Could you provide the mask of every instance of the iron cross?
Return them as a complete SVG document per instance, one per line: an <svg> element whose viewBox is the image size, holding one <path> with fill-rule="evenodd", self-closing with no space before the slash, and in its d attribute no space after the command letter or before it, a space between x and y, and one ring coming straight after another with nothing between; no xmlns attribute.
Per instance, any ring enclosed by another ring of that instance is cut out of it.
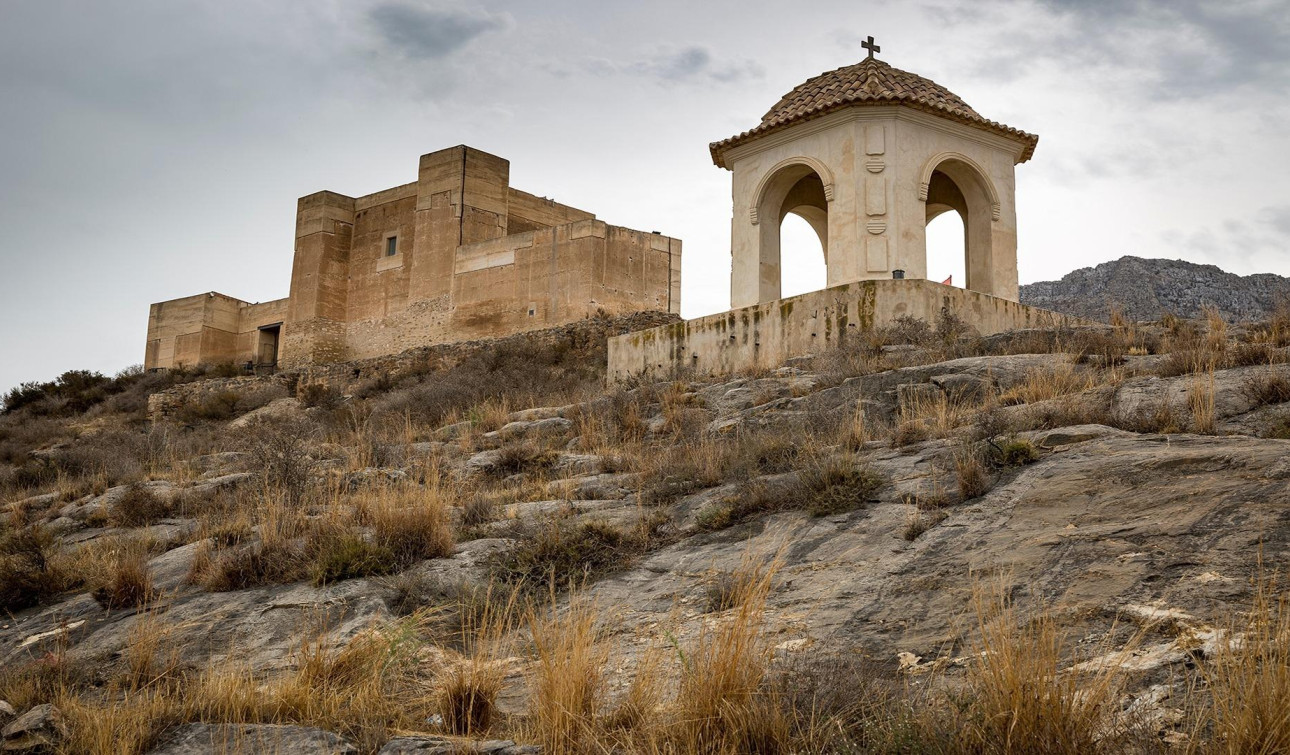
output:
<svg viewBox="0 0 1290 755"><path fill-rule="evenodd" d="M867 40L861 43L862 48L868 49L868 58L870 59L874 58L874 54L881 51L881 47L875 44L875 40L873 36L868 36Z"/></svg>

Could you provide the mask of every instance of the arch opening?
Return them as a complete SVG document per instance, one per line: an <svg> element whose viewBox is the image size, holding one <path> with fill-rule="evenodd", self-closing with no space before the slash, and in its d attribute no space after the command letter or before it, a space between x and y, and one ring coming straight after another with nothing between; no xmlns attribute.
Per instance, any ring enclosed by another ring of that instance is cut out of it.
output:
<svg viewBox="0 0 1290 755"><path fill-rule="evenodd" d="M828 213L829 201L827 185L816 170L806 164L790 164L778 170L766 180L756 209L760 227L759 259L760 273L759 301L764 302L821 289L827 285L828 233Z"/></svg>
<svg viewBox="0 0 1290 755"><path fill-rule="evenodd" d="M975 165L956 158L948 158L936 165L927 176L926 187L925 244L925 262L926 278L940 283L952 277L952 285L994 295L993 234L992 224L997 206L987 179L981 175Z"/></svg>

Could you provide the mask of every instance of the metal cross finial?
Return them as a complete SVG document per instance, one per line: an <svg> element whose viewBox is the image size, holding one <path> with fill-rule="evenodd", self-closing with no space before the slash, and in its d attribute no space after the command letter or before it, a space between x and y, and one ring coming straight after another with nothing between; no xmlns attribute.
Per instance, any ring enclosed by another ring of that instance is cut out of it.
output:
<svg viewBox="0 0 1290 755"><path fill-rule="evenodd" d="M875 52L881 52L881 47L875 44L875 40L873 36L868 36L867 40L861 43L862 48L868 49L868 58L873 60Z"/></svg>

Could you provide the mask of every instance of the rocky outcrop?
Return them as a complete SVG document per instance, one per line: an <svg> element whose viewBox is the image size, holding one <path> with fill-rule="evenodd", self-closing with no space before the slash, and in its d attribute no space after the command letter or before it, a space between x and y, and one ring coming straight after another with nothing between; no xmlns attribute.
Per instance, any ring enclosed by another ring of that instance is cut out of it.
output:
<svg viewBox="0 0 1290 755"><path fill-rule="evenodd" d="M217 724L196 723L183 726L170 733L160 745L150 751L150 755L217 755L228 752L270 752L282 755L357 755L358 749L336 734L316 728L288 725L252 724Z"/></svg>
<svg viewBox="0 0 1290 755"><path fill-rule="evenodd" d="M1020 300L1023 304L1093 320L1107 321L1113 308L1118 308L1130 321L1155 320L1168 313L1183 317L1200 317L1206 305L1214 306L1229 322L1265 318L1281 301L1290 300L1290 278L1269 274L1242 276L1226 272L1213 265L1200 265L1180 260L1148 259L1126 256L1114 261L1073 271L1058 281L1038 282L1020 286Z"/></svg>

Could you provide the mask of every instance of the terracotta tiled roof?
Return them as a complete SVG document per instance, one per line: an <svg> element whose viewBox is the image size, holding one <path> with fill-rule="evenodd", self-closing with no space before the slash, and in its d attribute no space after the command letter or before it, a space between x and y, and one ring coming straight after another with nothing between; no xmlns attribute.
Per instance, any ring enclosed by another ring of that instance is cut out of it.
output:
<svg viewBox="0 0 1290 755"><path fill-rule="evenodd" d="M727 139L710 144L710 150L715 164L725 168L724 155L728 149L756 138L846 107L873 105L900 105L924 111L1022 141L1025 146L1018 163L1031 158L1038 140L1037 136L984 118L953 93L929 79L895 68L875 57L811 78L788 93L766 113L757 127Z"/></svg>

